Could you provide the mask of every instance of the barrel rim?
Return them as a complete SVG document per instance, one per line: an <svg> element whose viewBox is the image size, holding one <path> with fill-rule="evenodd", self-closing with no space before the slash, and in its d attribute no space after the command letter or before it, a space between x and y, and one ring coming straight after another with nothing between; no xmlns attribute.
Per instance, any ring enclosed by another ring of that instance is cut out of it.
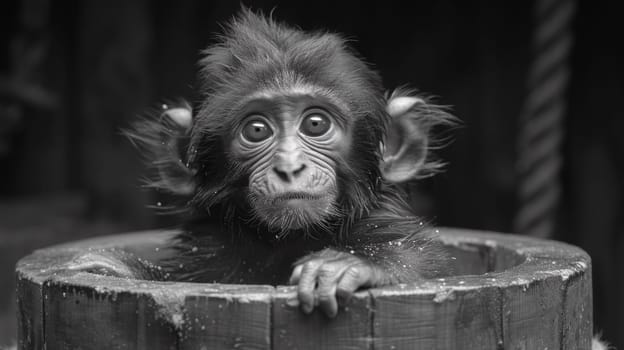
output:
<svg viewBox="0 0 624 350"><path fill-rule="evenodd" d="M462 275L369 289L371 293L429 294L436 295L443 291L447 292L494 287L522 286L552 278L560 278L564 280L575 277L591 268L591 260L588 254L578 247L562 242L509 234L453 228L440 228L437 232L441 241L446 245L459 247L469 245L487 247L494 250L506 250L514 252L523 261L510 268L478 275ZM153 294L164 287L172 292L189 295L241 290L269 293L293 291L293 286L246 285L138 280L99 275L86 272L64 270L65 264L87 249L118 248L139 241L146 244L163 245L179 231L173 230L152 230L131 232L87 239L60 244L36 250L19 261L16 266L17 279L26 278L38 283L57 281L101 291L146 293Z"/></svg>

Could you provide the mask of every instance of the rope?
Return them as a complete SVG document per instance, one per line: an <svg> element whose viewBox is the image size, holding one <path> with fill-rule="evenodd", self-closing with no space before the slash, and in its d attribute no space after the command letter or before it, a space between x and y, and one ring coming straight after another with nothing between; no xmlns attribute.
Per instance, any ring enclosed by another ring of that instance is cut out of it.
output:
<svg viewBox="0 0 624 350"><path fill-rule="evenodd" d="M514 223L516 232L542 238L552 237L555 229L556 213L560 198L561 188L559 178L559 174L562 163L561 146L563 138L563 120L566 110L565 94L570 74L567 61L572 43L572 33L571 24L575 10L575 0L535 0L535 17L536 25L533 37L534 59L530 67L528 83L528 91L520 121L520 129L518 139L518 158L517 169L519 177L519 189L518 193L519 207Z"/></svg>

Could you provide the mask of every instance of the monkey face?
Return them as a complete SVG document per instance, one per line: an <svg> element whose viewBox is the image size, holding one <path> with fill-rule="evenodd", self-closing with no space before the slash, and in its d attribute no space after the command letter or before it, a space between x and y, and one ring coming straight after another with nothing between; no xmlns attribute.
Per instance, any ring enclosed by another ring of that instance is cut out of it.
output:
<svg viewBox="0 0 624 350"><path fill-rule="evenodd" d="M307 96L281 96L256 99L244 106L230 149L233 156L242 167L249 170L249 187L248 198L254 215L273 229L282 231L307 228L313 225L321 225L337 213L336 204L338 193L336 177L336 166L347 152L350 140L346 131L345 121L337 110L324 101Z"/></svg>

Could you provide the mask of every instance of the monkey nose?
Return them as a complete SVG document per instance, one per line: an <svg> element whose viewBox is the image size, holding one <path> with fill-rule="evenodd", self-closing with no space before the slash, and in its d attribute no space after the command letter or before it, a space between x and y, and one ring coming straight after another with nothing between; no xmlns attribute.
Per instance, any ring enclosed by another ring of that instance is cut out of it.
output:
<svg viewBox="0 0 624 350"><path fill-rule="evenodd" d="M293 165L287 164L289 165L280 165L273 167L273 170L277 175L283 182L290 183L296 180L303 172L306 168L306 164L299 164Z"/></svg>

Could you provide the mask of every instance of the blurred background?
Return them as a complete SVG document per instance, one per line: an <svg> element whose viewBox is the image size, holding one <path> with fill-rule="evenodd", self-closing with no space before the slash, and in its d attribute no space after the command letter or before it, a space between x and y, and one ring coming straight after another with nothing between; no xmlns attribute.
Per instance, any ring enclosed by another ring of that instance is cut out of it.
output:
<svg viewBox="0 0 624 350"><path fill-rule="evenodd" d="M445 0L400 2L388 0L376 2L336 1L279 2L266 0L241 2L305 29L330 29L354 39L352 45L381 72L387 89L406 84L433 95L463 121L463 126L452 132L453 141L436 153L449 163L445 172L411 187L413 205L439 225L509 232L544 232L551 237L581 246L591 254L593 262L595 328L609 341L624 349L624 220L624 137L624 118L621 103L624 99L624 38L624 22L615 2L569 1L562 11L555 1L542 1L543 13L537 17L533 1L506 2ZM224 22L236 13L240 2L224 0L132 1L101 1L5 0L0 7L0 346L16 338L13 265L20 257L41 246L103 234L173 225L173 219L155 216L146 206L157 202L157 195L141 189L140 177L146 173L135 150L119 133L138 115L168 99L184 98L196 102L196 61ZM531 103L531 92L549 99L543 109ZM518 214L534 207L541 226ZM536 181L545 191L531 191L531 172L536 169ZM555 59L554 69L539 72L539 62L548 62ZM535 116L540 120L528 124L548 126L527 131L525 122ZM546 40L535 46L536 27L543 30Z"/></svg>

